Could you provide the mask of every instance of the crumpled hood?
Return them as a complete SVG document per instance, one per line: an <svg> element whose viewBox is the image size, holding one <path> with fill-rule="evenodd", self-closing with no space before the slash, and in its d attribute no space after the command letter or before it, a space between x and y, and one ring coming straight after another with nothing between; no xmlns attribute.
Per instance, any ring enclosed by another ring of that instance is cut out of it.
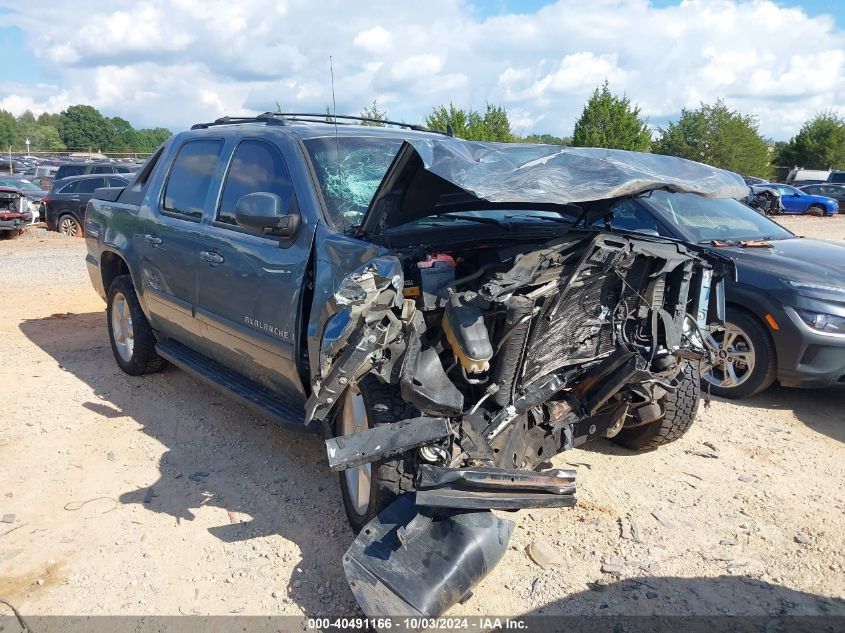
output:
<svg viewBox="0 0 845 633"><path fill-rule="evenodd" d="M362 231L369 234L434 214L460 210L491 208L531 209L619 198L657 189L700 194L707 197L740 199L748 194L748 188L739 175L689 160L655 154L596 148L581 148L541 145L472 142L451 138L434 139L413 138L404 142L375 195L361 226Z"/></svg>
<svg viewBox="0 0 845 633"><path fill-rule="evenodd" d="M751 248L734 247L714 249L728 256L736 262L738 269L739 281L742 282L742 268L750 267L788 279L813 281L822 284L845 285L845 245L816 239L798 237L781 240L774 240L771 247Z"/></svg>

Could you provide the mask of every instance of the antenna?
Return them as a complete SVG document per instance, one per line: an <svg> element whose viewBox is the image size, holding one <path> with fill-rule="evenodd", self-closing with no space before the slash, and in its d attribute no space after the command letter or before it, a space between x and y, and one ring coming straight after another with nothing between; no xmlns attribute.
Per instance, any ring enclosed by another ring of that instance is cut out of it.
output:
<svg viewBox="0 0 845 633"><path fill-rule="evenodd" d="M331 54L329 57L330 61L330 68L331 84L333 107L333 119L335 131L337 166L338 178L340 173L340 157L339 152L338 129L336 110L335 90L334 85L333 62Z"/></svg>

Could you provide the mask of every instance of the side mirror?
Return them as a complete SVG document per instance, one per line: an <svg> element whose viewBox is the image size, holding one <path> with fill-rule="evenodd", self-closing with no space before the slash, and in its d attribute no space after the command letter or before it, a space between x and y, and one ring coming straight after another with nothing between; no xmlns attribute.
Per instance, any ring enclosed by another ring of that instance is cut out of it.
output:
<svg viewBox="0 0 845 633"><path fill-rule="evenodd" d="M301 221L301 217L294 198L289 209L285 211L283 202L278 195L266 192L256 192L243 196L236 204L235 211L236 221L239 226L265 234L285 238L292 238L298 231Z"/></svg>
<svg viewBox="0 0 845 633"><path fill-rule="evenodd" d="M796 192L795 191L792 195L792 197L801 197L801 194Z"/></svg>

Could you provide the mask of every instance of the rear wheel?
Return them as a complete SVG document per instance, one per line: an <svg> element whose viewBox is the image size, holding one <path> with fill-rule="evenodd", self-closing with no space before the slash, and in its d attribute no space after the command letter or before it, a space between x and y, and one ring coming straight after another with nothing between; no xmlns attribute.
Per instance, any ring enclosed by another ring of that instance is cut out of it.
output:
<svg viewBox="0 0 845 633"><path fill-rule="evenodd" d="M712 335L719 347L715 363L702 368L702 377L703 387L716 396L727 398L745 398L756 394L768 388L776 378L775 353L773 342L761 323L754 316L742 310L732 310L727 317L724 330Z"/></svg>
<svg viewBox="0 0 845 633"><path fill-rule="evenodd" d="M65 214L59 218L57 225L58 232L69 237L81 237L83 233L82 227L76 219L71 214Z"/></svg>
<svg viewBox="0 0 845 633"><path fill-rule="evenodd" d="M616 443L635 450L650 450L679 439L692 425L696 417L700 395L700 375L699 362L683 361L682 372L676 391L668 393L662 400L664 415L659 419L651 423L636 427L622 430L612 438Z"/></svg>
<svg viewBox="0 0 845 633"><path fill-rule="evenodd" d="M153 330L142 310L129 275L120 275L114 279L110 287L107 300L107 323L112 350L117 363L125 373L137 376L159 371L167 365L167 361L160 357L155 350L156 340Z"/></svg>
<svg viewBox="0 0 845 633"><path fill-rule="evenodd" d="M348 521L356 534L383 509L404 492L412 490L415 467L414 454L409 452L372 463L348 469L339 473L342 497ZM335 420L335 435L349 435L385 424L389 424L418 415L415 409L403 400L394 386L383 383L374 377L368 376L355 385L348 388Z"/></svg>

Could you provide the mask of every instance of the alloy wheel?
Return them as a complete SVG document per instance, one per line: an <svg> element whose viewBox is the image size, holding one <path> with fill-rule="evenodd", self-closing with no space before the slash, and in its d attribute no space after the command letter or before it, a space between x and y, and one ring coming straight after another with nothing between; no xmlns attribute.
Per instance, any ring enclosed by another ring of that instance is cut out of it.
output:
<svg viewBox="0 0 845 633"><path fill-rule="evenodd" d="M715 362L703 368L702 378L713 386L729 389L738 387L748 381L752 375L756 364L756 355L754 347L749 336L743 329L732 323L726 322L724 332L714 333L713 338L718 346Z"/></svg>
<svg viewBox="0 0 845 633"><path fill-rule="evenodd" d="M134 333L132 319L130 309L124 294L116 293L113 299L111 311L111 326L115 344L119 355L126 363L131 362L134 351Z"/></svg>
<svg viewBox="0 0 845 633"><path fill-rule="evenodd" d="M372 464L368 463L360 466L348 469L344 472L349 499L356 513L360 516L365 516L369 507L371 491ZM368 419L364 400L357 386L352 386L347 391L340 415L339 426L339 435L349 435L368 430Z"/></svg>
<svg viewBox="0 0 845 633"><path fill-rule="evenodd" d="M72 217L66 216L61 219L59 226L59 232L67 236L74 237L78 236L79 230L79 224Z"/></svg>

